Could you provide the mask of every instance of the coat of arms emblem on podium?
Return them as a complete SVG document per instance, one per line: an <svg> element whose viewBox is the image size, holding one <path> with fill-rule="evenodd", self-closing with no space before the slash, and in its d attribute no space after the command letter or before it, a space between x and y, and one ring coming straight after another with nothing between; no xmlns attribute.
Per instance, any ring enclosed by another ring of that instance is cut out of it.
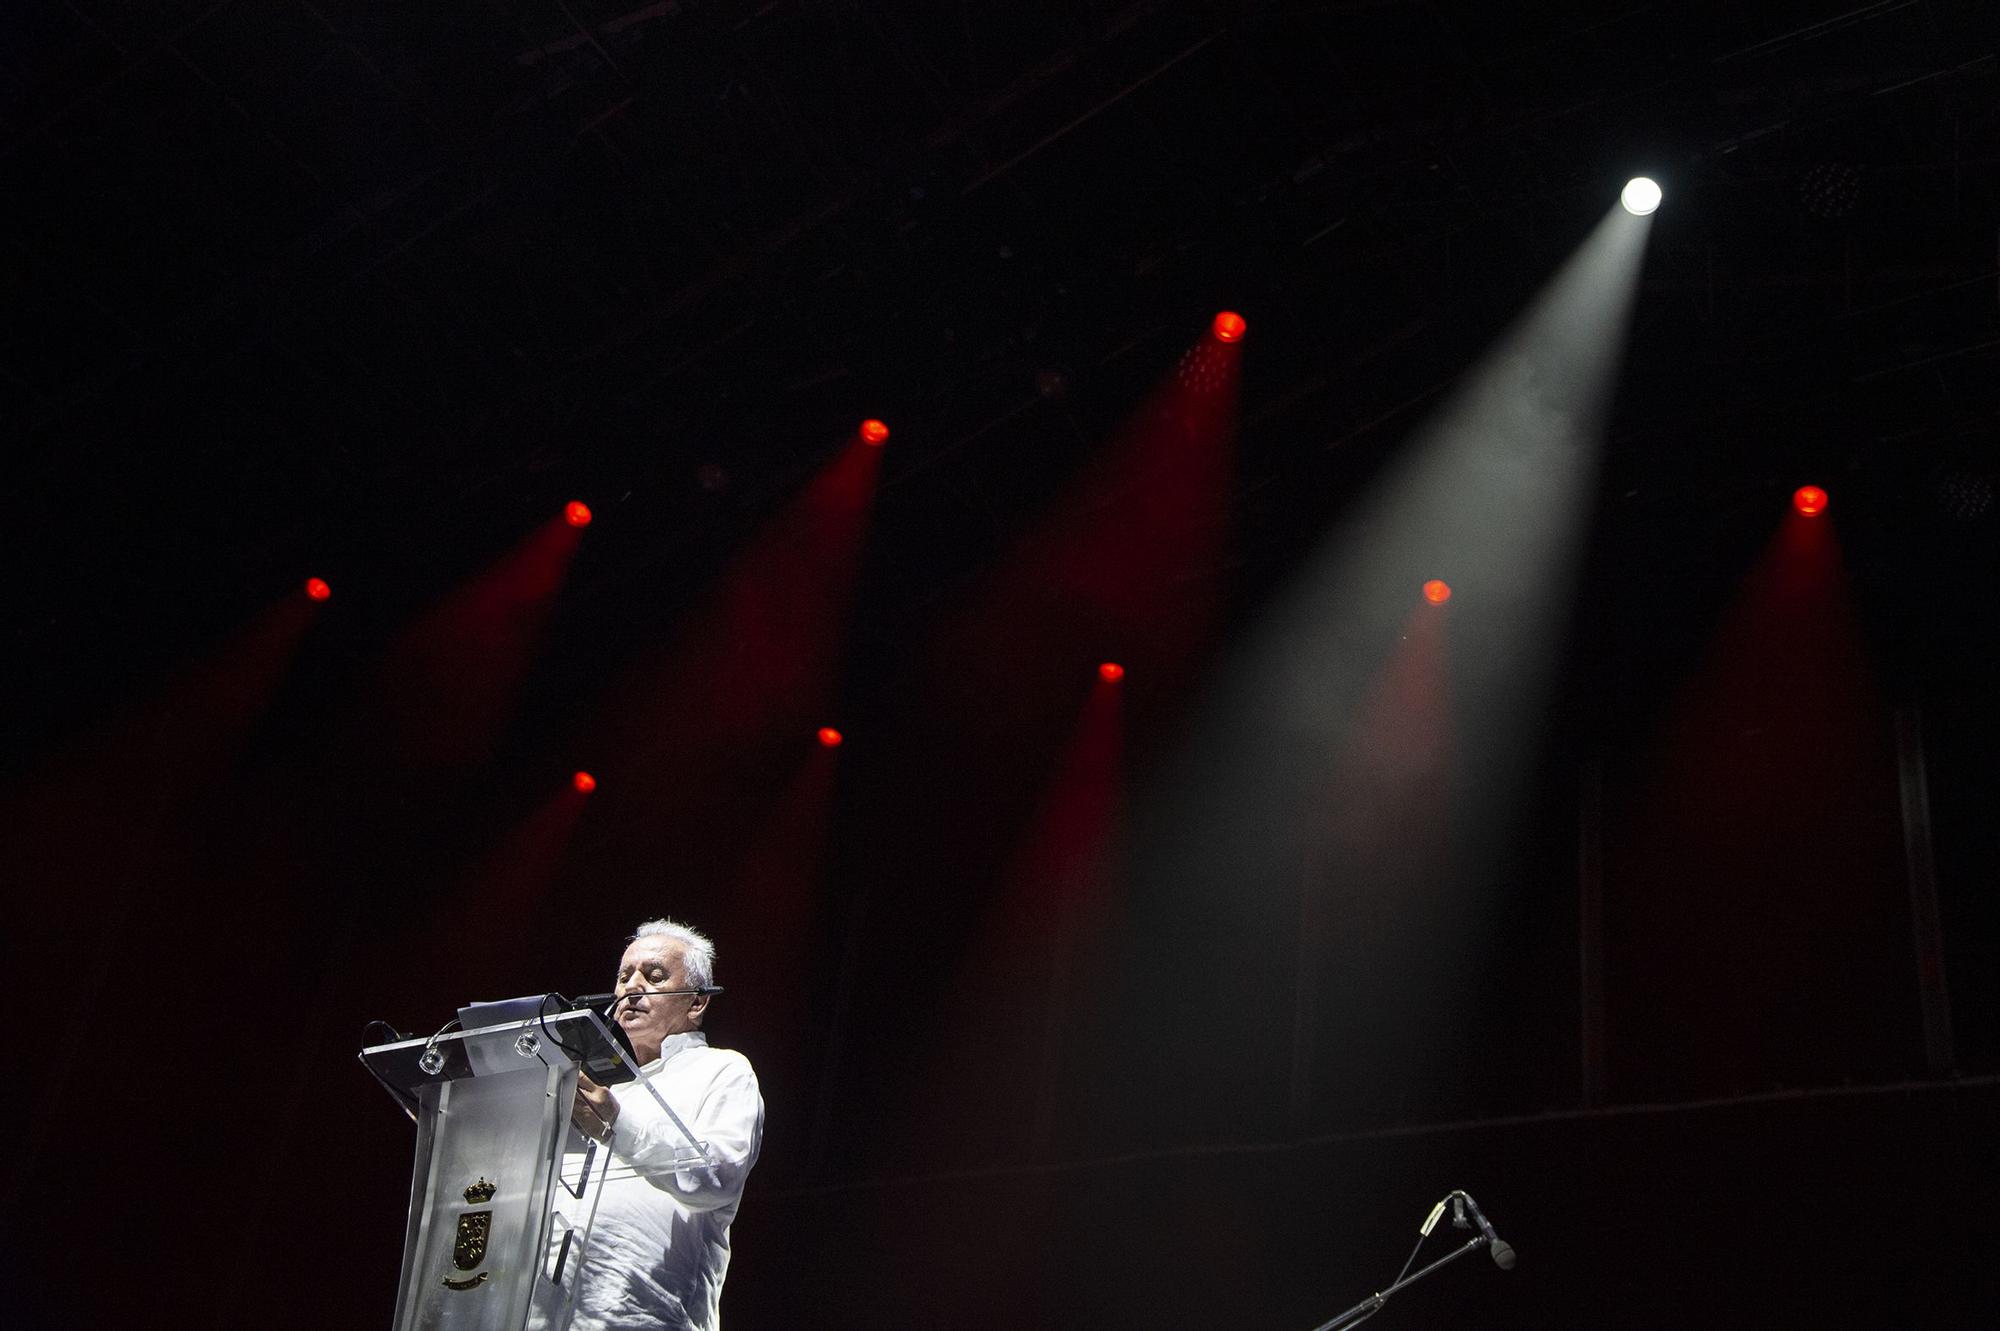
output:
<svg viewBox="0 0 2000 1331"><path fill-rule="evenodd" d="M459 1216L452 1253L454 1266L460 1271L475 1272L484 1260L487 1249L493 1214L489 1208L464 1212ZM497 1192L497 1186L481 1177L473 1184L466 1187L462 1193L467 1201L476 1205L489 1202ZM443 1282L447 1288L460 1291L472 1289L490 1277L491 1271L478 1271L475 1275L460 1279L446 1277Z"/></svg>

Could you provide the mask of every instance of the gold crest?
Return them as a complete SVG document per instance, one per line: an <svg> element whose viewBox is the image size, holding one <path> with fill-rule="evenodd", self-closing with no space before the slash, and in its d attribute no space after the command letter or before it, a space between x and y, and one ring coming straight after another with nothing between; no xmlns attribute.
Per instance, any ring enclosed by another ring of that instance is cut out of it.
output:
<svg viewBox="0 0 2000 1331"><path fill-rule="evenodd" d="M454 1265L461 1271L472 1271L480 1265L485 1258L493 1213L489 1210L465 1212L458 1219L453 1254Z"/></svg>
<svg viewBox="0 0 2000 1331"><path fill-rule="evenodd" d="M491 1232L493 1212L488 1208L463 1212L458 1218L452 1253L453 1264L459 1271L472 1272L484 1262ZM468 1202L476 1205L488 1202L497 1194L497 1185L482 1176L477 1181L463 1189L463 1195ZM455 1291L471 1290L485 1281L491 1273L481 1271L460 1280L447 1276L443 1282L446 1287Z"/></svg>

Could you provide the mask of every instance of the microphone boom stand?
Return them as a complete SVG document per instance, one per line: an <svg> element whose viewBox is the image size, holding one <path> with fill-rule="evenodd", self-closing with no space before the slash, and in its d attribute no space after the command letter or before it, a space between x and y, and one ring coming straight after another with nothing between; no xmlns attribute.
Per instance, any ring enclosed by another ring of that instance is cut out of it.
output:
<svg viewBox="0 0 2000 1331"><path fill-rule="evenodd" d="M1489 1240L1482 1234L1467 1239L1462 1245L1413 1273L1399 1279L1393 1284L1330 1320L1315 1327L1312 1331L1335 1331L1352 1326L1381 1309L1390 1296L1446 1265L1488 1244Z"/></svg>

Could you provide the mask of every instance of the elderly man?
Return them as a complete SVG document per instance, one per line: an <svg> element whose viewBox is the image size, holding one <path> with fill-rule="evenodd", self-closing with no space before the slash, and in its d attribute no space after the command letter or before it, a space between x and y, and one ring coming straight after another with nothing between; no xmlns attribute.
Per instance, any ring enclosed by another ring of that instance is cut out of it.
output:
<svg viewBox="0 0 2000 1331"><path fill-rule="evenodd" d="M608 1147L612 1158L595 1217L572 1331L715 1331L719 1324L719 1299L729 1259L729 1232L747 1176L759 1155L764 1107L752 1065L736 1051L709 1048L700 1026L712 996L714 946L703 934L669 919L655 919L638 926L618 965L614 1019L623 1027L651 1084L699 1140L707 1142L714 1178L691 1153L669 1118L638 1082L608 1088L583 1078L571 1112L577 1129Z"/></svg>

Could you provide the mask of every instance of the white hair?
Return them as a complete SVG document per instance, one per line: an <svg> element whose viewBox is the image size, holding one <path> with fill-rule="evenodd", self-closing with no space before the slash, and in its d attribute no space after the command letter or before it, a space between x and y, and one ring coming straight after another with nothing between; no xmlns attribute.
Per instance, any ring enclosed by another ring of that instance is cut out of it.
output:
<svg viewBox="0 0 2000 1331"><path fill-rule="evenodd" d="M695 929L669 918L661 917L642 922L628 941L634 942L646 937L665 937L680 943L682 950L682 961L686 982L691 988L708 988L713 984L715 947L710 939Z"/></svg>

